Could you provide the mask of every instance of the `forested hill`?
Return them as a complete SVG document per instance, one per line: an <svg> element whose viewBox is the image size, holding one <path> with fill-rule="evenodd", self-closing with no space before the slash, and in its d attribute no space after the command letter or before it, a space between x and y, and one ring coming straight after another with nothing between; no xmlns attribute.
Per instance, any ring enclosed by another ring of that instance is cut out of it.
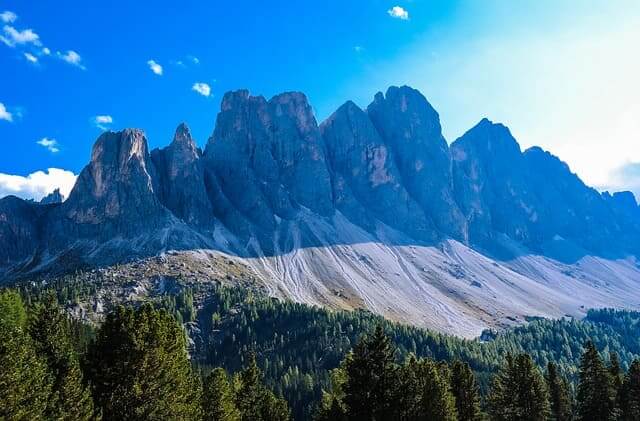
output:
<svg viewBox="0 0 640 421"><path fill-rule="evenodd" d="M623 370L627 370L632 360L640 354L640 313L631 311L591 310L583 321L567 318L559 320L535 319L523 326L497 334L487 331L481 340L467 340L392 322L366 311L337 311L269 298L247 289L195 284L188 288L179 288L155 299L155 305L168 310L184 324L191 340L190 345L193 361L205 371L219 366L236 373L247 363L245 357L255 350L259 367L264 371L266 383L277 393L286 398L296 419L308 419L330 382L330 370L336 368L361 337L381 324L397 348L396 359L403 362L409 354L445 361L461 360L469 363L476 375L482 391L486 393L492 376L508 354L529 353L540 368L554 361L571 381L576 381L580 356L587 341L591 339L606 361L610 352L618 353ZM60 301L66 303L83 300L83 296L91 294L91 289L85 285L65 284L57 287ZM22 289L27 302L37 300L42 288L30 286ZM198 300L204 296L208 297L202 304Z"/></svg>

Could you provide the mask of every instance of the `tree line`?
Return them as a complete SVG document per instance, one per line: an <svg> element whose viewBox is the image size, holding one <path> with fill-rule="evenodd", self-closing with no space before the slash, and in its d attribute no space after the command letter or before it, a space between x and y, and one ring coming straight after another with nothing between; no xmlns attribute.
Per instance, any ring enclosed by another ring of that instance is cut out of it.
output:
<svg viewBox="0 0 640 421"><path fill-rule="evenodd" d="M543 378L552 377L560 380L544 383L549 410L568 400L572 418L577 416L581 360L585 343L592 338L594 347L608 356L606 368L618 366L619 373L633 373L638 348L638 313L605 310L591 311L585 320L532 320L529 324L497 335L487 342L465 340L387 321L366 311L342 312L271 299L248 290L218 286L205 290L183 288L173 295L163 295L151 305L134 309L126 307L115 309L95 333L86 325L68 318L55 301L59 301L68 308L70 303L82 301L82 294L92 288L82 284L66 283L53 297L48 290L29 286L22 290L24 319L21 330L28 333L21 341L37 346L35 331L31 326L39 309L56 306L63 323L68 351L55 353L77 362L85 390L89 391L94 411L107 420L120 418L107 418L116 411L114 385L125 379L135 393L124 393L128 417L136 414L129 409L141 401L153 402L152 395L135 395L149 388L144 376L131 374L131 367L141 367L158 376L157 383L171 384L164 372L156 368L169 352L163 350L156 360L141 350L183 349L190 340L191 360L186 350L179 352L190 362L188 374L177 362L172 367L196 394L195 418L164 418L169 419L198 419L213 408L231 407L232 417L211 419L267 419L278 414L299 420L317 417L328 408L345 410L348 406L340 396L346 378L345 369L360 347L372 339L365 334L379 328L393 349L393 371L403 381L389 394L398 398L413 396L401 419L420 419L416 411L428 402L419 397L425 388L451 391L442 395L444 403L453 394L457 420L465 413L458 405L453 390L466 390L464 402L474 402L476 396L481 408L480 416L495 419L525 419L516 417L498 417L495 379L510 365L512 375L527 368L520 355L528 354L534 368L545 367ZM254 402L266 402L257 416L241 417L257 404L243 405L240 398L254 395ZM622 419L624 394L616 392L610 419ZM182 326L174 318L181 322L196 322L200 333L187 339ZM258 374L245 377L259 392L251 394L242 390L242 373L248 370ZM165 343L155 338L151 347L146 341L155 336L179 338ZM128 356L127 370L113 371L121 359ZM479 391L475 394L456 385L473 383ZM142 417L125 419L153 419L155 409L149 409ZM195 310L194 297L204 296L208 299ZM620 374L612 383L622 385L625 377ZM427 380L438 377L439 389ZM155 312L164 314L162 323L156 320ZM54 372L55 365L49 363L45 371ZM221 402L208 408L204 402ZM35 347L37 356L47 355ZM171 402L170 407L180 408L180 404ZM58 417L54 419L84 419L71 417ZM519 413L513 409L507 409L507 414ZM139 314L146 307L147 315Z"/></svg>

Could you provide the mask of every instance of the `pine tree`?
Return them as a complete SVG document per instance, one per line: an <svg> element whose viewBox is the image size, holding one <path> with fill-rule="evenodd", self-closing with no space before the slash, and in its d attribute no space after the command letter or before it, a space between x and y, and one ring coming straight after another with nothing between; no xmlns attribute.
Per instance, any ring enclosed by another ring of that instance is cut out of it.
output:
<svg viewBox="0 0 640 421"><path fill-rule="evenodd" d="M613 419L614 415L614 409L615 397L612 392L613 391L611 377L608 371L604 365L593 343L590 341L585 345L585 350L581 358L577 399L578 417L580 421L605 421Z"/></svg>
<svg viewBox="0 0 640 421"><path fill-rule="evenodd" d="M493 419L497 421L545 421L549 414L549 407L548 396L544 380L529 354L521 354L515 357L507 356L506 363L494 377L489 398L489 409Z"/></svg>
<svg viewBox="0 0 640 421"><path fill-rule="evenodd" d="M223 368L215 368L204 381L203 390L203 412L205 421L236 421L240 420L240 413L237 408L235 402L235 395L228 378L227 374Z"/></svg>
<svg viewBox="0 0 640 421"><path fill-rule="evenodd" d="M43 302L37 305L33 312L29 325L29 332L33 340L36 351L39 355L44 357L48 367L53 376L53 388L49 400L47 414L50 419L65 420L88 420L94 418L94 409L92 397L89 388L85 386L78 357L71 341L71 335L69 321L60 308L55 295L51 292L45 295Z"/></svg>
<svg viewBox="0 0 640 421"><path fill-rule="evenodd" d="M381 325L378 325L373 334L360 340L346 360L345 370L347 377L347 381L344 387L345 396L344 400L347 410L349 420L382 420L395 419L397 387L397 366L395 362L395 349L392 345L390 340L385 334Z"/></svg>
<svg viewBox="0 0 640 421"><path fill-rule="evenodd" d="M347 421L347 411L344 402L344 386L347 380L346 372L344 366L344 360L341 366L331 371L330 376L331 390L328 392L323 392L321 403L314 418L317 421Z"/></svg>
<svg viewBox="0 0 640 421"><path fill-rule="evenodd" d="M625 377L621 391L621 421L640 421L640 359L635 359L632 363Z"/></svg>
<svg viewBox="0 0 640 421"><path fill-rule="evenodd" d="M467 363L456 360L451 367L451 391L455 399L457 416L459 421L475 421L481 418L479 390L474 374L470 367Z"/></svg>
<svg viewBox="0 0 640 421"><path fill-rule="evenodd" d="M290 414L288 406L284 399L278 397L264 386L262 382L262 373L257 365L255 352L249 353L249 360L247 365L237 378L236 400L236 404L241 416L241 421L286 421L290 419Z"/></svg>
<svg viewBox="0 0 640 421"><path fill-rule="evenodd" d="M89 348L87 362L87 370L90 374L95 402L102 410L105 420L153 420L184 419L188 420L200 418L200 385L192 371L186 348L186 339L183 330L167 312L153 309L152 305L146 304L136 310L129 307L120 307L108 316L98 332L96 339Z"/></svg>
<svg viewBox="0 0 640 421"><path fill-rule="evenodd" d="M551 414L550 421L570 421L572 417L572 407L566 380L560 376L557 370L557 366L553 362L549 362L547 366L547 370L545 378L549 395Z"/></svg>
<svg viewBox="0 0 640 421"><path fill-rule="evenodd" d="M614 352L609 352L609 363L608 370L611 380L612 394L614 401L613 417L617 420L620 416L621 409L620 408L621 403L620 402L623 382L624 380L624 374L620 366L618 354Z"/></svg>
<svg viewBox="0 0 640 421"><path fill-rule="evenodd" d="M17 292L9 290L0 291L0 419L34 421L47 419L46 411L51 388L51 377L44 360L37 355L31 337L27 334L26 312L22 300Z"/></svg>
<svg viewBox="0 0 640 421"><path fill-rule="evenodd" d="M425 359L418 362L415 368L417 372L418 388L417 392L419 399L417 407L418 411L412 419L419 420L427 420L456 421L457 417L456 411L455 400L450 390L450 385L448 381L448 370L445 366L443 367L430 360Z"/></svg>

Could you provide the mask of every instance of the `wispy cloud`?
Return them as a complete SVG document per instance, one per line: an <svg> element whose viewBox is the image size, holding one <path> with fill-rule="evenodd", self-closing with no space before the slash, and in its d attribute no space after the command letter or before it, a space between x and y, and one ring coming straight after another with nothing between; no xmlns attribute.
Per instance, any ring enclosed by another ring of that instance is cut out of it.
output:
<svg viewBox="0 0 640 421"><path fill-rule="evenodd" d="M56 139L50 139L45 137L35 143L47 149L50 153L55 153L59 152L59 145Z"/></svg>
<svg viewBox="0 0 640 421"><path fill-rule="evenodd" d="M56 54L60 59L70 64L83 70L86 70L86 67L82 63L82 59L80 55L76 52L72 50L68 50L66 53L58 52Z"/></svg>
<svg viewBox="0 0 640 421"><path fill-rule="evenodd" d="M354 50L356 53L360 53L364 51L364 47L360 45L356 45L355 47L354 45Z"/></svg>
<svg viewBox="0 0 640 421"><path fill-rule="evenodd" d="M110 125L113 121L113 120L112 116L108 115L98 115L94 117L94 122L99 129L104 130L109 130L108 125Z"/></svg>
<svg viewBox="0 0 640 421"><path fill-rule="evenodd" d="M154 60L152 59L151 59L147 61L147 63L152 72L157 75L162 75L163 73L163 67Z"/></svg>
<svg viewBox="0 0 640 421"><path fill-rule="evenodd" d="M38 46L42 45L38 34L31 29L18 30L12 26L6 24L3 28L4 35L0 35L0 39L3 43L12 48L18 45L31 44Z"/></svg>
<svg viewBox="0 0 640 421"><path fill-rule="evenodd" d="M13 115L8 111L3 103L0 103L0 120L4 120L10 122L14 121L13 120Z"/></svg>
<svg viewBox="0 0 640 421"><path fill-rule="evenodd" d="M26 199L42 200L42 198L56 189L60 189L61 194L67 198L74 185L77 177L73 172L56 168L48 168L46 172L42 171L37 171L26 176L14 175L10 174L0 173L0 198L9 195L14 195Z"/></svg>
<svg viewBox="0 0 640 421"><path fill-rule="evenodd" d="M390 9L387 12L391 17L403 20L408 20L409 18L409 14L407 10L400 6L395 6Z"/></svg>
<svg viewBox="0 0 640 421"><path fill-rule="evenodd" d="M628 190L633 192L640 201L640 162L629 162L612 171L610 175L609 182L606 186L602 186L602 189L614 191Z"/></svg>
<svg viewBox="0 0 640 421"><path fill-rule="evenodd" d="M5 23L12 23L16 21L17 19L17 15L13 12L9 11L5 11L1 13L0 14L0 20Z"/></svg>
<svg viewBox="0 0 640 421"><path fill-rule="evenodd" d="M210 86L206 83L201 82L193 83L192 90L206 97L210 96L211 92L211 90Z"/></svg>
<svg viewBox="0 0 640 421"><path fill-rule="evenodd" d="M27 60L28 61L35 64L36 63L38 63L38 58L32 54L30 53L24 53L24 56Z"/></svg>
<svg viewBox="0 0 640 421"><path fill-rule="evenodd" d="M200 59L198 57L191 55L187 56L187 58L194 64L200 64Z"/></svg>

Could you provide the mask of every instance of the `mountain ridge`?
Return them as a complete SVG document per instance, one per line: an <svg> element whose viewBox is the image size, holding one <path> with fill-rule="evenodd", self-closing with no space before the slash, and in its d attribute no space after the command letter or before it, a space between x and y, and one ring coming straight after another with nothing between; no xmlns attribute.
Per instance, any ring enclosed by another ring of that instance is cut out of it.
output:
<svg viewBox="0 0 640 421"><path fill-rule="evenodd" d="M186 124L180 124L170 145L149 151L144 133L137 129L102 133L93 148L90 163L83 169L67 201L44 205L8 198L0 199L0 278L6 282L16 278L45 273L63 262L68 271L77 266L102 266L156 255L172 250L189 252L203 249L241 258L261 276L271 293L306 302L340 307L361 306L419 324L443 324L429 320L431 302L442 307L442 321L452 312L466 335L513 313L560 314L581 312L579 305L563 291L552 304L530 304L546 271L563 278L562 271L576 271L593 293L591 304L623 304L621 298L634 282L640 283L640 208L631 193L601 194L584 184L561 160L537 147L522 150L506 126L484 119L449 146L443 137L438 113L421 93L404 85L377 94L365 110L349 101L319 125L304 93L286 92L267 100L244 89L224 94L214 130L203 151L197 147ZM606 294L598 290L608 261L620 266L616 282ZM500 302L500 283L527 303L522 310ZM477 293L484 281L492 285L493 295ZM519 273L522 262L536 268L528 276ZM493 264L509 266L502 275L489 268ZM554 295L566 287L560 284L544 293ZM598 267L579 268L584 260ZM454 286L462 278L468 285Z"/></svg>

